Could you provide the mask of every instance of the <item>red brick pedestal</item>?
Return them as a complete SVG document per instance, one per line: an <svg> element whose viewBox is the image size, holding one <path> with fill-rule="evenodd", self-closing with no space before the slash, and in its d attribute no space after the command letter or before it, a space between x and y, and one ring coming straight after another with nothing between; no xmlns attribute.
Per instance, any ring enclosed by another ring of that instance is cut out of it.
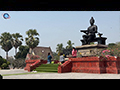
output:
<svg viewBox="0 0 120 90"><path fill-rule="evenodd" d="M102 57L84 57L80 58L69 58L69 60L64 63L65 64L59 65L58 69L58 73L70 72L74 72L87 73L100 73L98 74L105 73L111 73L116 74L120 73L120 59L119 57L115 58L116 57L110 57L107 59L106 59Z"/></svg>
<svg viewBox="0 0 120 90"><path fill-rule="evenodd" d="M71 67L72 71L72 72L76 72L87 73L105 73L106 71L106 69L104 65L104 59L103 61L99 61L103 58L93 57L85 57L81 58L71 58L72 64L72 69Z"/></svg>

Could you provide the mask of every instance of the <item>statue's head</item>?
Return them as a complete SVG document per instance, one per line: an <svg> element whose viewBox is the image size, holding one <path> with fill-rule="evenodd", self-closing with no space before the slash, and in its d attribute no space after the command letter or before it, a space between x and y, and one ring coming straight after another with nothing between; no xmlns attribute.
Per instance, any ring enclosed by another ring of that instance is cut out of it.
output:
<svg viewBox="0 0 120 90"><path fill-rule="evenodd" d="M90 22L91 25L93 25L95 21L93 17L91 17Z"/></svg>

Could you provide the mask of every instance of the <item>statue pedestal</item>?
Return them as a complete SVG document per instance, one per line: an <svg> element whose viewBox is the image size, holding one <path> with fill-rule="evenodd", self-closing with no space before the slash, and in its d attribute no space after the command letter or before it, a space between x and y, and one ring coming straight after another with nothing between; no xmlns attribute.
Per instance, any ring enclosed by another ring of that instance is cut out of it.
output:
<svg viewBox="0 0 120 90"><path fill-rule="evenodd" d="M116 74L120 74L120 57L116 57L112 56L113 57L108 57L107 59L103 57L89 57L73 58L69 58L69 60L64 63L63 64L58 66L58 73L74 72L83 73L96 73L100 74L103 73Z"/></svg>
<svg viewBox="0 0 120 90"><path fill-rule="evenodd" d="M76 48L78 51L79 54L80 52L82 56L95 56L100 54L102 50L108 47L107 45L98 44L94 44L92 45L88 45L76 46Z"/></svg>

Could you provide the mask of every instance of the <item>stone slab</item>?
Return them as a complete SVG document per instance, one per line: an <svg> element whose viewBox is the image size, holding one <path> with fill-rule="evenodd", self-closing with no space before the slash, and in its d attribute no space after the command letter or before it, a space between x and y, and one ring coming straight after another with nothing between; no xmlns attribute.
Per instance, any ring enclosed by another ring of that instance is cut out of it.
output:
<svg viewBox="0 0 120 90"><path fill-rule="evenodd" d="M93 48L107 48L108 46L107 45L99 44L95 44L91 45L88 45L76 46L76 49L80 49Z"/></svg>
<svg viewBox="0 0 120 90"><path fill-rule="evenodd" d="M107 45L98 44L94 44L92 45L88 45L76 46L76 48L78 51L79 54L80 52L82 56L95 56L100 54L102 50L108 47Z"/></svg>

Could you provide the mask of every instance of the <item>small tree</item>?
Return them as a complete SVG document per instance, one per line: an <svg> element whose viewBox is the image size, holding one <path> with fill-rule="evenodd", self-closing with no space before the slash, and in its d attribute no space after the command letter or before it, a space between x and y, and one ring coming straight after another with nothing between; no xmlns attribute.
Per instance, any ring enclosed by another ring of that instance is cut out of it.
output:
<svg viewBox="0 0 120 90"><path fill-rule="evenodd" d="M62 42L61 44L57 44L56 51L58 54L59 56L61 52L62 54L64 49Z"/></svg>
<svg viewBox="0 0 120 90"><path fill-rule="evenodd" d="M21 58L25 59L28 52L29 52L29 48L30 47L26 46L21 45L20 47L19 45L19 52L17 52L17 53L14 57L17 59Z"/></svg>

